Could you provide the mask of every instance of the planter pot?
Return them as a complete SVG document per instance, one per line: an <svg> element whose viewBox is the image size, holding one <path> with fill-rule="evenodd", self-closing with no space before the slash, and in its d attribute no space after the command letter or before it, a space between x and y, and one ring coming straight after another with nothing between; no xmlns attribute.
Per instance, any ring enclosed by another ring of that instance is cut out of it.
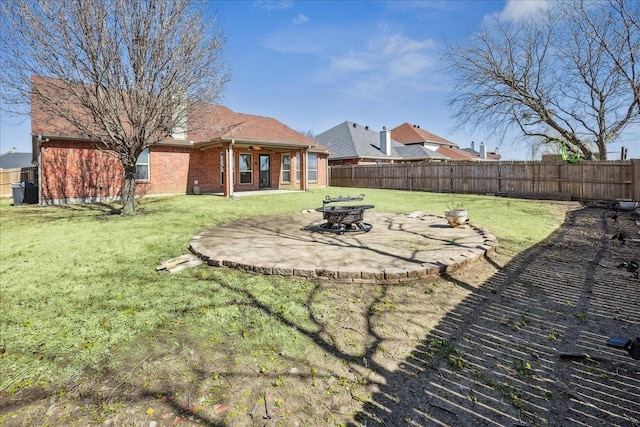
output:
<svg viewBox="0 0 640 427"><path fill-rule="evenodd" d="M459 226L464 225L467 219L468 214L466 209L455 209L453 210L449 210L445 211L445 217L451 227L455 227Z"/></svg>
<svg viewBox="0 0 640 427"><path fill-rule="evenodd" d="M635 210L638 206L638 202L634 201L619 201L618 204L618 208L621 210L630 211Z"/></svg>

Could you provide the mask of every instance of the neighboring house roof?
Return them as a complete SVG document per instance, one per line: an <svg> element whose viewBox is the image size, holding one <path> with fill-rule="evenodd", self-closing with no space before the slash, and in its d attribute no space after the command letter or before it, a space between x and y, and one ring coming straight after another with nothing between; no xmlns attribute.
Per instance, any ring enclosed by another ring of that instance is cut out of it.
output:
<svg viewBox="0 0 640 427"><path fill-rule="evenodd" d="M421 146L407 146L391 139L391 150L389 154L384 152L384 148L380 146L380 133L372 130L365 126L359 125L353 122L346 121L316 136L315 140L329 149L330 153L329 160L346 159L373 159L402 160L435 159L445 159L438 153Z"/></svg>
<svg viewBox="0 0 640 427"><path fill-rule="evenodd" d="M486 151L486 159L483 160L499 160L501 159L501 155L496 152L492 152ZM462 150L479 158L480 158L480 154L479 152L474 150L473 145L473 141L472 144L472 148L463 148Z"/></svg>
<svg viewBox="0 0 640 427"><path fill-rule="evenodd" d="M478 156L461 149L448 147L449 146L442 146L438 147L436 151L443 155L452 160L480 160Z"/></svg>
<svg viewBox="0 0 640 427"><path fill-rule="evenodd" d="M457 148L457 144L456 144L430 132L420 128L420 125L411 124L406 122L391 130L392 139L404 144L415 144L419 143L421 144L425 143L441 145Z"/></svg>
<svg viewBox="0 0 640 427"><path fill-rule="evenodd" d="M0 169L10 169L28 167L33 167L32 160L32 153L21 153L13 151L5 154L0 155Z"/></svg>
<svg viewBox="0 0 640 427"><path fill-rule="evenodd" d="M199 105L190 111L187 126L188 131L184 138L166 138L159 144L186 146L194 145L201 147L227 141L233 141L277 146L296 147L312 147L312 151L327 152L326 148L319 145L313 140L272 118L247 114L237 113L224 106ZM34 97L32 104L32 134L50 137L61 137L83 139L79 131L62 118L54 115ZM59 95L62 107L71 108L68 104L69 96L65 96L65 85L59 80L35 76L32 80L32 87L37 91ZM82 114L81 107L77 106L70 106L77 109Z"/></svg>

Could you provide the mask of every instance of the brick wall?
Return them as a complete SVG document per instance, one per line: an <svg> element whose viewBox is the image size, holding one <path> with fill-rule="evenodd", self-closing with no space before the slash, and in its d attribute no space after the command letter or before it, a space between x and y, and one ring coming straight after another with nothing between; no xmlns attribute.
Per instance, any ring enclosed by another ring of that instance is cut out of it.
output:
<svg viewBox="0 0 640 427"><path fill-rule="evenodd" d="M188 189L191 188L193 183L189 183L189 167L191 154L194 150L189 147L178 147L154 146L150 148L149 160L150 164L149 169L149 183L137 182L137 188L146 183L145 190L146 194L186 194Z"/></svg>
<svg viewBox="0 0 640 427"><path fill-rule="evenodd" d="M104 200L116 200L121 197L124 178L123 169L118 159L111 153L97 149L92 143L80 141L51 140L41 144L41 188L43 202L50 204L82 202L92 202ZM136 190L137 195L160 194L185 194L187 189L191 148L156 146L150 148L149 181L137 181Z"/></svg>
<svg viewBox="0 0 640 427"><path fill-rule="evenodd" d="M359 164L359 159L355 158L350 159L330 160L330 165L333 166L355 165Z"/></svg>
<svg viewBox="0 0 640 427"><path fill-rule="evenodd" d="M123 170L117 158L108 152L99 150L90 142L57 140L51 140L42 143L41 150L42 202L49 204L118 200L121 196L124 177ZM183 194L192 194L194 181L198 181L201 193L214 193L223 191L223 186L220 167L220 156L224 149L218 147L205 150L189 147L173 147L157 145L150 148L149 161L149 180L136 182L136 195ZM264 154L270 155L270 188L299 188L299 183L295 181L295 152L291 153L293 183L280 185L282 154L266 149L258 151L237 150L234 155L236 172L240 153L250 153L253 157L253 179L251 184L239 184L237 177L234 177L234 191L259 190L259 155ZM318 181L308 186L327 186L327 158L323 155L318 155Z"/></svg>
<svg viewBox="0 0 640 427"><path fill-rule="evenodd" d="M223 192L220 168L220 156L224 149L216 147L202 151L198 149L194 150L190 158L188 170L187 194L192 194L194 181L198 181L201 193L206 193Z"/></svg>
<svg viewBox="0 0 640 427"><path fill-rule="evenodd" d="M40 164L41 182L41 200L45 203L64 203L113 199L121 194L123 182L123 171L117 158L105 152L98 150L89 142L51 140L42 144Z"/></svg>

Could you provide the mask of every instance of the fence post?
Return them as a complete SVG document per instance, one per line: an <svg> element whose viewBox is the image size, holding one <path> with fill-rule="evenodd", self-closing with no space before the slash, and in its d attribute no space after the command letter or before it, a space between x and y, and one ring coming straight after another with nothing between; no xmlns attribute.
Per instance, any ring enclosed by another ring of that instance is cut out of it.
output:
<svg viewBox="0 0 640 427"><path fill-rule="evenodd" d="M413 162L410 163L409 176L409 181L408 179L409 185L409 190L412 191L413 191L413 175L414 177L413 170Z"/></svg>
<svg viewBox="0 0 640 427"><path fill-rule="evenodd" d="M453 185L454 176L453 165L451 161L450 163L450 169L449 167L450 176L449 183L450 187L449 191L450 193L454 193L454 183Z"/></svg>
<svg viewBox="0 0 640 427"><path fill-rule="evenodd" d="M631 200L640 201L640 159L631 159Z"/></svg>

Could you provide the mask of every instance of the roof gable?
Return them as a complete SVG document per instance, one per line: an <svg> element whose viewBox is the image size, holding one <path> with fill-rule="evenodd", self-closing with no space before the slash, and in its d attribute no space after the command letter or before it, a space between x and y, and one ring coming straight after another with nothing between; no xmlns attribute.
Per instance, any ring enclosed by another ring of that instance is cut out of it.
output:
<svg viewBox="0 0 640 427"><path fill-rule="evenodd" d="M304 146L310 146L318 149L327 150L314 140L292 129L274 118L235 112L226 106L209 106L204 110L204 114L200 114L198 119L199 123L192 123L196 129L189 133L189 138L196 141L196 145L212 141L231 141L229 140L283 143Z"/></svg>
<svg viewBox="0 0 640 427"><path fill-rule="evenodd" d="M391 130L392 138L399 142L404 144L419 143L428 143L448 146L453 147L458 147L456 144L428 131L420 128L419 125L413 125L407 122L402 124Z"/></svg>
<svg viewBox="0 0 640 427"><path fill-rule="evenodd" d="M468 152L457 148L448 147L443 145L439 147L436 151L447 157L452 160L479 160L479 157Z"/></svg>

